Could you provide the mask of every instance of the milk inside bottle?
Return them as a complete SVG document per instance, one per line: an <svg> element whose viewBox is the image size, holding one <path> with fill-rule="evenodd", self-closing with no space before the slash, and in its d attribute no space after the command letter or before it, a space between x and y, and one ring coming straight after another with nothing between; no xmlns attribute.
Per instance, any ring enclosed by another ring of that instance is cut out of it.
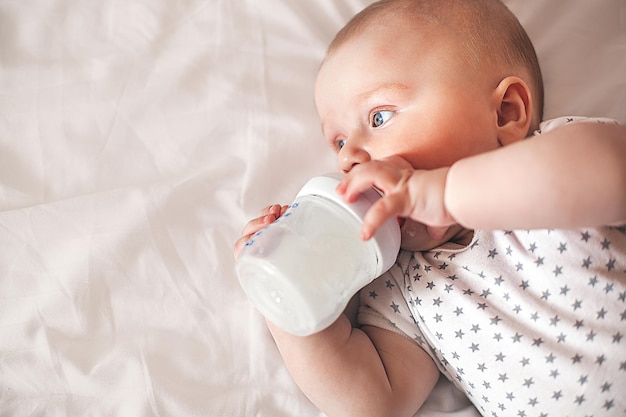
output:
<svg viewBox="0 0 626 417"><path fill-rule="evenodd" d="M391 267L395 261L400 245L400 230L396 219L389 219L368 242L360 239L362 220L369 208L381 196L373 189L363 192L355 203L347 203L334 191L341 179L341 174L328 174L313 178L304 185L284 215L252 236L242 251L236 266L240 284L253 305L272 323L290 333L301 336L309 335L322 330L334 322L344 310L348 302L355 293Z"/></svg>

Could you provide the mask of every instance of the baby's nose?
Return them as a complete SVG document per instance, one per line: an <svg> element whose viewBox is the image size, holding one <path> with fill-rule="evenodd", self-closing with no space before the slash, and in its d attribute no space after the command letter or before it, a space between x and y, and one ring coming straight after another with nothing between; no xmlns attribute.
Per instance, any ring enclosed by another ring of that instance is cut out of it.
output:
<svg viewBox="0 0 626 417"><path fill-rule="evenodd" d="M341 149L338 154L338 161L339 169L344 173L349 172L354 166L371 160L370 154L362 147L358 145L357 141L353 141L347 140Z"/></svg>

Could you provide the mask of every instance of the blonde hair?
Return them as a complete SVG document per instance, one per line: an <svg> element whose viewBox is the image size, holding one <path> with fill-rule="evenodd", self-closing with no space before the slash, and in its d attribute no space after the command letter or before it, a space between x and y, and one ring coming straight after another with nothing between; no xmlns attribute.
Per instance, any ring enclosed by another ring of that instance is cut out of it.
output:
<svg viewBox="0 0 626 417"><path fill-rule="evenodd" d="M491 67L500 68L504 71L514 68L525 68L530 76L530 88L535 100L534 118L537 124L543 116L544 96L543 82L540 67L534 47L524 28L510 10L499 0L381 0L368 6L350 20L337 34L327 49L329 55L347 40L364 32L373 24L393 25L394 19L404 18L416 22L416 28L425 21L433 22L457 33L460 39L468 61L475 69Z"/></svg>

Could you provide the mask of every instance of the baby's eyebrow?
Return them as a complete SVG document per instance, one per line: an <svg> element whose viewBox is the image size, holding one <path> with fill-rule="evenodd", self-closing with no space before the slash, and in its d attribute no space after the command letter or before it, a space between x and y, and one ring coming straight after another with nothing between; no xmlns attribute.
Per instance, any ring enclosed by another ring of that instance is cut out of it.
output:
<svg viewBox="0 0 626 417"><path fill-rule="evenodd" d="M395 92L409 89L409 86L407 84L394 82L395 83L383 83L378 85L372 89L358 95L358 100L366 100L370 98L375 95L387 92Z"/></svg>
<svg viewBox="0 0 626 417"><path fill-rule="evenodd" d="M326 133L327 133L328 126L328 122L324 119L322 119L320 124L322 135L325 137L327 137Z"/></svg>

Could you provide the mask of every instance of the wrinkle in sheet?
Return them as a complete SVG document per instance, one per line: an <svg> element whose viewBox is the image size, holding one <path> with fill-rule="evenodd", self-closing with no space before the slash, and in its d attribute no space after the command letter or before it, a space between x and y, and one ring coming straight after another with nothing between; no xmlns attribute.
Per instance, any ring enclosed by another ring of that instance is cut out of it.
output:
<svg viewBox="0 0 626 417"><path fill-rule="evenodd" d="M144 378L143 379L150 408L154 416L161 417L161 414L158 410L157 402L156 400L152 382L153 379L150 373L143 350L140 352L140 356L142 367L143 374Z"/></svg>
<svg viewBox="0 0 626 417"><path fill-rule="evenodd" d="M177 301L186 308L190 308L194 301L203 298L194 288L189 286L186 280L189 276L189 271L180 256L175 243L170 235L169 230L170 224L168 219L177 219L175 215L171 217L162 217L159 212L161 210L151 210L152 207L158 207L167 210L166 206L161 200L157 194L153 193L147 200L146 209L146 221L148 234L149 238L154 246L165 274L159 275L163 278L167 279L167 284L163 283L167 288L173 290L177 297ZM192 317L196 317L192 314L188 315Z"/></svg>

